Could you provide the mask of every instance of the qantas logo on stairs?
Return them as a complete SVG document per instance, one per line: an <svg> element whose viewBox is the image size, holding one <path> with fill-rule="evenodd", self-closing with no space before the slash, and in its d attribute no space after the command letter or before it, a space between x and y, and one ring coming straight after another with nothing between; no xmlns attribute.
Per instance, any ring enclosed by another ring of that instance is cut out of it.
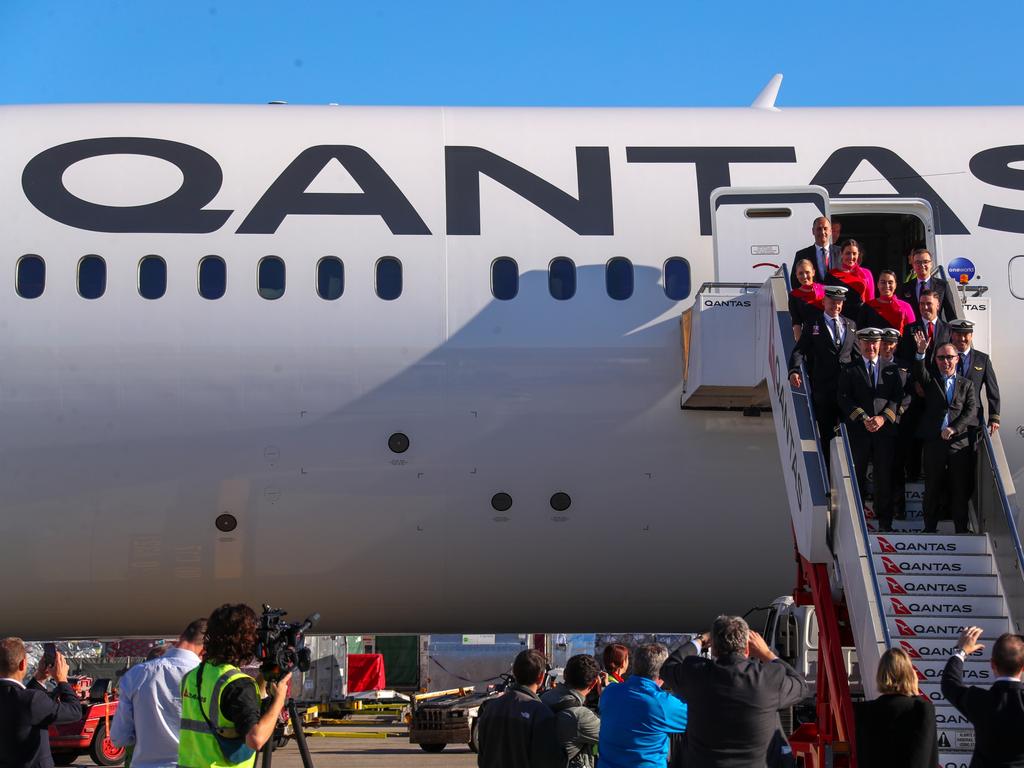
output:
<svg viewBox="0 0 1024 768"><path fill-rule="evenodd" d="M897 598L889 597L895 615L936 614L967 614L972 613L974 609L972 605L968 604L959 605L954 603L921 603L911 602L909 606Z"/></svg>
<svg viewBox="0 0 1024 768"><path fill-rule="evenodd" d="M901 640L900 645L910 658L915 659L920 659L921 655L909 642Z"/></svg>
<svg viewBox="0 0 1024 768"><path fill-rule="evenodd" d="M892 554L896 554L902 552L940 552L955 553L957 550L957 543L948 543L924 541L898 541L894 543L884 536L877 537L881 553Z"/></svg>
<svg viewBox="0 0 1024 768"><path fill-rule="evenodd" d="M917 634L906 622L901 619L896 619L895 622L899 634L903 636L916 636Z"/></svg>
<svg viewBox="0 0 1024 768"><path fill-rule="evenodd" d="M962 569L961 563L931 562L926 561L920 562L906 562L901 565L897 564L892 558L883 555L881 559L885 573L894 574L899 574L907 572L928 573L959 573Z"/></svg>
<svg viewBox="0 0 1024 768"><path fill-rule="evenodd" d="M901 584L892 577L886 577L886 582L891 593L894 594L906 595L908 593Z"/></svg>

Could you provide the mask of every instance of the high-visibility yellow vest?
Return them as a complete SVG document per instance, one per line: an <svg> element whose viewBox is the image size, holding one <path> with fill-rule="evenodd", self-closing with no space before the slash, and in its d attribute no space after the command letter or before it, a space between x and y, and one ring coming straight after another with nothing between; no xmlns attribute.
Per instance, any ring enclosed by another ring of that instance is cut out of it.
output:
<svg viewBox="0 0 1024 768"><path fill-rule="evenodd" d="M256 681L232 665L215 665L203 662L200 666L187 673L182 682L182 710L178 762L179 768L253 768L257 753L246 749L249 754L238 762L230 762L225 756L217 737L207 722L213 725L222 737L244 740L246 734L238 734L234 729L234 723L225 718L221 710L221 698L223 691L228 684L240 679L250 680L255 688ZM202 668L202 688L199 687L199 672Z"/></svg>

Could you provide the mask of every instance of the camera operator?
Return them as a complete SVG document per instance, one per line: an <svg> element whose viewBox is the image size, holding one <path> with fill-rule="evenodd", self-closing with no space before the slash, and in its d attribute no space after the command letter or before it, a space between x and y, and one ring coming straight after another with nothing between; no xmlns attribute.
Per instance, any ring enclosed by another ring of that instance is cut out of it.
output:
<svg viewBox="0 0 1024 768"><path fill-rule="evenodd" d="M182 684L182 720L178 764L190 768L252 768L256 754L271 737L281 712L286 702L290 673L267 687L272 692L269 705L261 716L257 681L237 668L254 659L257 643L257 616L249 606L242 604L226 604L213 611L208 621L205 646L206 656L199 666L186 675Z"/></svg>

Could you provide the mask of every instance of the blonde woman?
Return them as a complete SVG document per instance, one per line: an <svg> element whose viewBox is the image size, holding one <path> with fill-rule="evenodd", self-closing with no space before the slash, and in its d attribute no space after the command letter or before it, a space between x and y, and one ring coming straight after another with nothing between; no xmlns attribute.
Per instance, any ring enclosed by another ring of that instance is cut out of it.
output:
<svg viewBox="0 0 1024 768"><path fill-rule="evenodd" d="M857 760L858 764L872 768L934 768L938 763L935 711L932 702L921 695L918 687L917 674L907 653L901 649L888 649L880 659L876 679L880 695L876 700L855 703Z"/></svg>

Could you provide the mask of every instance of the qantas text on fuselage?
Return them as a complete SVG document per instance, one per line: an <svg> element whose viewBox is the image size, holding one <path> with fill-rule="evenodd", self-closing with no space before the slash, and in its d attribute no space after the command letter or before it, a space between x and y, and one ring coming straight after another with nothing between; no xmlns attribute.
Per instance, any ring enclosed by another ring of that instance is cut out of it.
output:
<svg viewBox="0 0 1024 768"><path fill-rule="evenodd" d="M43 214L66 225L85 230L116 233L208 233L220 230L234 210L205 210L220 190L224 171L213 156L190 144L149 137L104 137L73 141L43 150L25 165L21 183L27 199ZM364 149L351 145L315 145L300 152L261 196L235 232L239 234L273 234L288 215L379 215L394 235L429 235L433 232L386 170ZM484 175L532 203L579 235L608 236L614 235L611 147L575 147L578 189L576 197L530 171L486 149L473 146L445 146L444 151L446 235L481 235L480 177ZM179 189L163 200L131 207L100 205L74 196L63 183L63 172L79 161L110 155L141 155L163 160L176 166L184 178ZM862 162L870 163L901 197L925 198L936 213L936 235L969 234L966 225L926 180L893 150L876 146L846 146L834 150L809 183L824 186L833 198L841 199L844 186ZM713 189L731 186L731 163L796 163L796 147L625 146L627 164L671 163L692 165L695 171L701 235L712 235L710 197ZM970 159L970 172L980 181L1003 189L1024 190L1024 171L1010 166L1024 161L1024 144L983 149ZM329 163L340 162L362 191L358 193L310 193L305 190ZM1024 210L983 204L977 226L994 230L1024 234Z"/></svg>

